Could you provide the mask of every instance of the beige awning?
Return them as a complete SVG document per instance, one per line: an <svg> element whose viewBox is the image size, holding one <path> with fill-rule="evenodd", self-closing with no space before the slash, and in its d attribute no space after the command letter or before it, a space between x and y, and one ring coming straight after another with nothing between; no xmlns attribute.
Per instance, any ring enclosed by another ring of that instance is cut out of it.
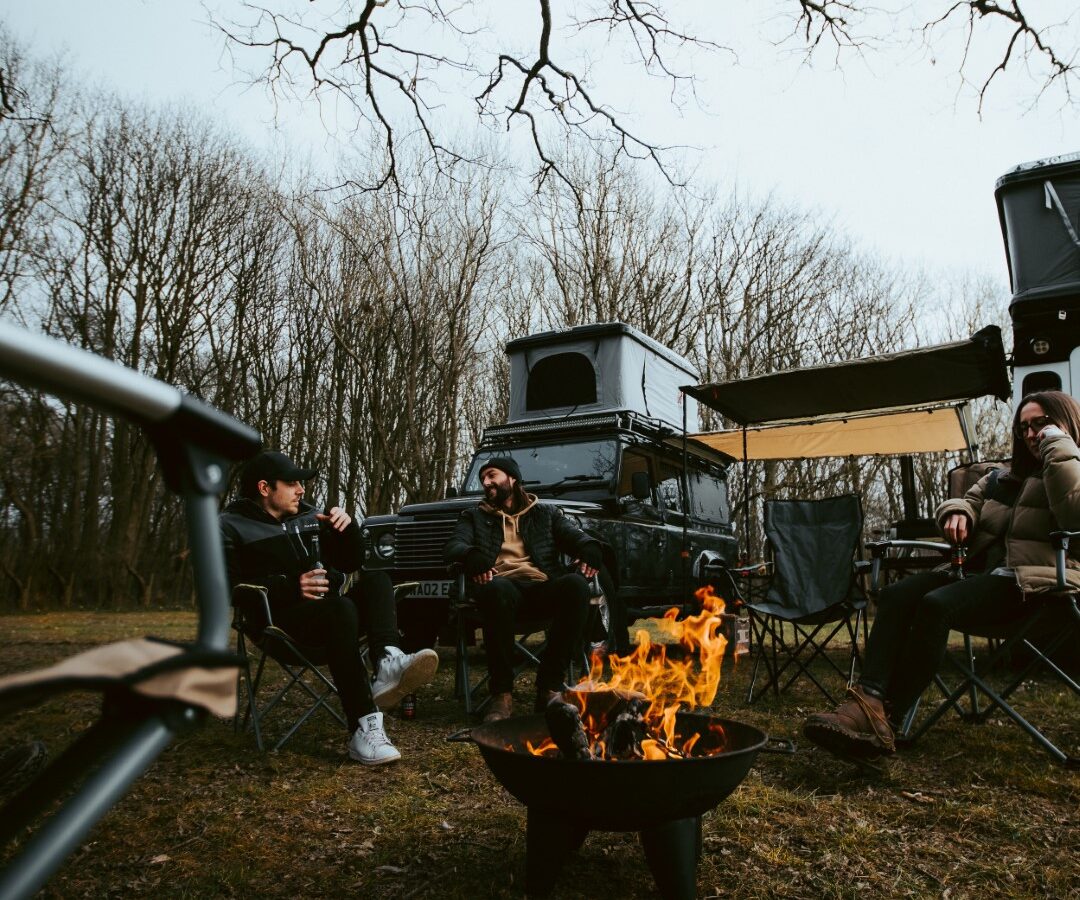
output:
<svg viewBox="0 0 1080 900"><path fill-rule="evenodd" d="M964 420L968 410L962 404L929 409L900 411L885 414L748 428L746 432L747 458L752 460L911 454L916 453L969 449ZM743 459L743 431L739 429L691 435L690 439L739 460Z"/></svg>

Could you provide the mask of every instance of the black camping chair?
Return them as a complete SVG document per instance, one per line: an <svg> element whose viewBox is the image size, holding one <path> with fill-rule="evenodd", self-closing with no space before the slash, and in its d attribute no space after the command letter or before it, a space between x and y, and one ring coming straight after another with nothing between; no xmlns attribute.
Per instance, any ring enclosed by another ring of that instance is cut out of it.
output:
<svg viewBox="0 0 1080 900"><path fill-rule="evenodd" d="M297 718L273 746L272 750L279 750L316 711L323 710L344 727L347 721L332 701L339 696L337 688L321 669L326 663L325 648L301 644L273 623L267 590L261 585L236 585L232 595L234 611L233 627L236 632L237 654L242 660L239 676L239 686L244 697L242 716L239 710L234 724L237 730L251 728L254 732L259 750L264 750L264 726L271 714L294 689L303 692L310 703L301 709ZM285 677L284 683L264 705L259 705L258 698L268 660L272 661ZM417 587L417 582L404 582L394 586L395 601ZM360 649L366 665L368 649L366 642L361 636ZM351 578L342 586L342 594L348 591ZM253 674L251 656L257 656Z"/></svg>
<svg viewBox="0 0 1080 900"><path fill-rule="evenodd" d="M1080 696L1080 685L1055 663L1054 656L1060 649L1080 640L1080 610L1077 591L1065 580L1066 557L1071 540L1080 537L1080 532L1057 531L1048 536L1055 549L1057 585L1054 591L1033 595L1025 601L1030 609L1024 618L1005 625L986 627L963 632L963 654L947 653L948 665L959 673L960 681L950 689L940 672L935 675L935 684L944 697L928 716L915 727L920 704L916 703L907 714L898 736L912 744L950 711L954 711L967 722L983 723L998 710L1014 722L1054 759L1069 768L1080 768L1080 756L1056 745L1047 734L1012 705L1009 700L1021 686L1041 670L1046 670L1075 694ZM1004 666L1018 651L1027 651L1028 663L1002 688L997 688L989 681L991 673ZM987 638L991 648L987 659L978 669L972 646L972 637ZM870 546L874 557L874 581L876 585L878 559L898 544L913 543L883 541ZM948 545L923 543L924 547L947 551ZM967 708L962 705L966 694Z"/></svg>
<svg viewBox="0 0 1080 900"><path fill-rule="evenodd" d="M875 599L885 584L914 572L939 566L951 559L951 545L940 541L903 538L903 529L895 528L898 538L866 542L866 548L871 555L871 575L870 596ZM947 496L951 499L963 498L969 489L990 472L1004 467L1007 462L1000 460L970 462L955 466L947 472ZM910 741L912 728L920 707L921 699L907 712L897 734L901 740ZM976 663L972 634L963 634L963 650L968 668L973 671ZM980 715L980 703L977 688L973 684L968 686L969 713L960 713L966 717ZM944 698L949 696L950 689L940 673L936 673L932 683ZM996 638L987 636L992 653L1000 642ZM937 523L929 518L926 522L937 532Z"/></svg>
<svg viewBox="0 0 1080 900"><path fill-rule="evenodd" d="M0 898L32 897L176 735L202 722L209 711L228 718L235 711L236 657L229 650L229 594L218 522L218 494L224 491L229 464L252 456L261 446L259 435L245 425L166 384L66 344L0 322L0 375L125 417L143 428L154 444L168 487L183 498L199 614L197 638L190 646L151 640L125 641L96 648L43 671L5 677L0 684L0 712L12 712L73 689L102 692L102 716L4 806L0 818L0 840L6 849L17 840L19 844L0 875ZM46 819L28 839L24 829L46 813Z"/></svg>
<svg viewBox="0 0 1080 900"><path fill-rule="evenodd" d="M457 565L452 565L449 570L455 581L451 591L451 609L456 635L455 697L462 700L467 715L480 714L490 701L490 696L477 700L490 678L486 672L474 685L468 655L468 648L474 639L475 631L483 626L483 620L470 594L463 570ZM530 647L527 642L532 637L547 631L551 620L531 619L515 622L515 649L517 660L514 669L514 679L527 670L537 668L546 645L546 634L538 646ZM590 619L585 628L585 640L580 653L580 660L586 673L589 667L589 636L601 629L607 635L610 622L606 599L598 577L594 577L591 582ZM576 682L576 659L572 659L569 675L570 683Z"/></svg>
<svg viewBox="0 0 1080 900"><path fill-rule="evenodd" d="M237 728L252 728L260 751L265 749L263 736L266 720L295 687L307 694L310 702L274 746L273 750L279 750L317 710L324 710L344 727L347 723L343 715L327 701L337 697L337 690L333 683L319 668L326 660L323 648L301 645L273 623L266 588L256 585L238 585L232 592L237 653L243 660L239 677L245 699L243 716L238 712L235 723ZM258 704L259 692L268 658L285 674L285 683L263 707ZM257 655L256 671L252 675L252 655Z"/></svg>
<svg viewBox="0 0 1080 900"><path fill-rule="evenodd" d="M474 600L469 596L464 572L460 566L452 565L449 570L455 581L451 593L451 612L454 622L456 641L455 684L455 697L461 699L467 716L481 713L491 699L490 695L482 700L477 699L490 678L486 673L473 685L468 655L468 648L475 638L475 631L484 624ZM528 639L535 635L546 631L549 623L546 619L517 622L515 646L518 661L513 669L515 678L528 669L538 667L540 663L539 657L546 646L546 637L535 650L527 646Z"/></svg>
<svg viewBox="0 0 1080 900"><path fill-rule="evenodd" d="M809 667L819 657L850 684L859 660L858 633L867 602L856 576L871 564L858 561L863 519L860 500L855 494L819 500L770 500L764 504L764 526L773 567L759 599L751 596L745 604L749 612L753 642L757 649L746 702L753 703L759 668L764 665L768 678L759 693L772 689L777 696L805 674L832 704L837 701ZM843 629L851 642L846 673L823 651ZM792 633L784 633L787 625Z"/></svg>

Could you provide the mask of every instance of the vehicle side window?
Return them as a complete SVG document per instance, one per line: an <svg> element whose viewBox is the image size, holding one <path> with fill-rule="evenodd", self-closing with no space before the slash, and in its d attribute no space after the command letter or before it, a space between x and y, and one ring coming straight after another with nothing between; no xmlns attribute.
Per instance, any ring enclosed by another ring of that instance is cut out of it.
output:
<svg viewBox="0 0 1080 900"><path fill-rule="evenodd" d="M633 497L632 477L635 473L642 472L650 475L650 481L652 480L651 461L648 456L631 450L625 450L623 455L618 487L618 501L639 502Z"/></svg>
<svg viewBox="0 0 1080 900"><path fill-rule="evenodd" d="M666 461L660 461L657 488L657 492L660 498L661 504L668 512L682 513L683 509L681 488L682 482L682 469Z"/></svg>
<svg viewBox="0 0 1080 900"><path fill-rule="evenodd" d="M699 520L723 525L730 521L726 482L711 473L690 471L689 475L692 516Z"/></svg>

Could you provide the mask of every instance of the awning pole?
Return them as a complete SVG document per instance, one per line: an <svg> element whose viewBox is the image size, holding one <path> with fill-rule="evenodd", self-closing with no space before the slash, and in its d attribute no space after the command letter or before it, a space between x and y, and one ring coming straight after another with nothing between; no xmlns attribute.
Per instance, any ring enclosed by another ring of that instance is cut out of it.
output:
<svg viewBox="0 0 1080 900"><path fill-rule="evenodd" d="M688 539L689 501L688 466L688 441L687 415L688 395L683 391L682 398L682 460L683 464L682 479L683 511L682 544L680 553L682 578L681 579L681 602L687 602L689 571L689 561L690 551Z"/></svg>
<svg viewBox="0 0 1080 900"><path fill-rule="evenodd" d="M743 477L744 499L744 533L745 551L747 558L749 562L750 541L750 503L749 480L748 442L746 425L744 424L742 428L743 450Z"/></svg>
<svg viewBox="0 0 1080 900"><path fill-rule="evenodd" d="M902 494L903 515L904 521L911 521L918 518L918 508L915 483L913 459L912 455L904 455L899 458Z"/></svg>

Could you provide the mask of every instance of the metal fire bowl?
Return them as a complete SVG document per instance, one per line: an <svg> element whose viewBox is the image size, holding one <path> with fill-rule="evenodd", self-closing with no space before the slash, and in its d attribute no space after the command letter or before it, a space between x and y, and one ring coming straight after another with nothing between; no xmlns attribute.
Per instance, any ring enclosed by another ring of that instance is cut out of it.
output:
<svg viewBox="0 0 1080 900"><path fill-rule="evenodd" d="M680 733L705 730L710 723L724 727L728 749L713 756L678 760L584 761L539 757L527 753L525 740L537 745L549 735L543 715L513 718L472 728L471 736L495 777L518 801L535 810L570 818L591 829L615 831L639 831L670 820L698 816L718 805L743 781L758 754L769 741L765 733L750 725L700 713L679 714Z"/></svg>

